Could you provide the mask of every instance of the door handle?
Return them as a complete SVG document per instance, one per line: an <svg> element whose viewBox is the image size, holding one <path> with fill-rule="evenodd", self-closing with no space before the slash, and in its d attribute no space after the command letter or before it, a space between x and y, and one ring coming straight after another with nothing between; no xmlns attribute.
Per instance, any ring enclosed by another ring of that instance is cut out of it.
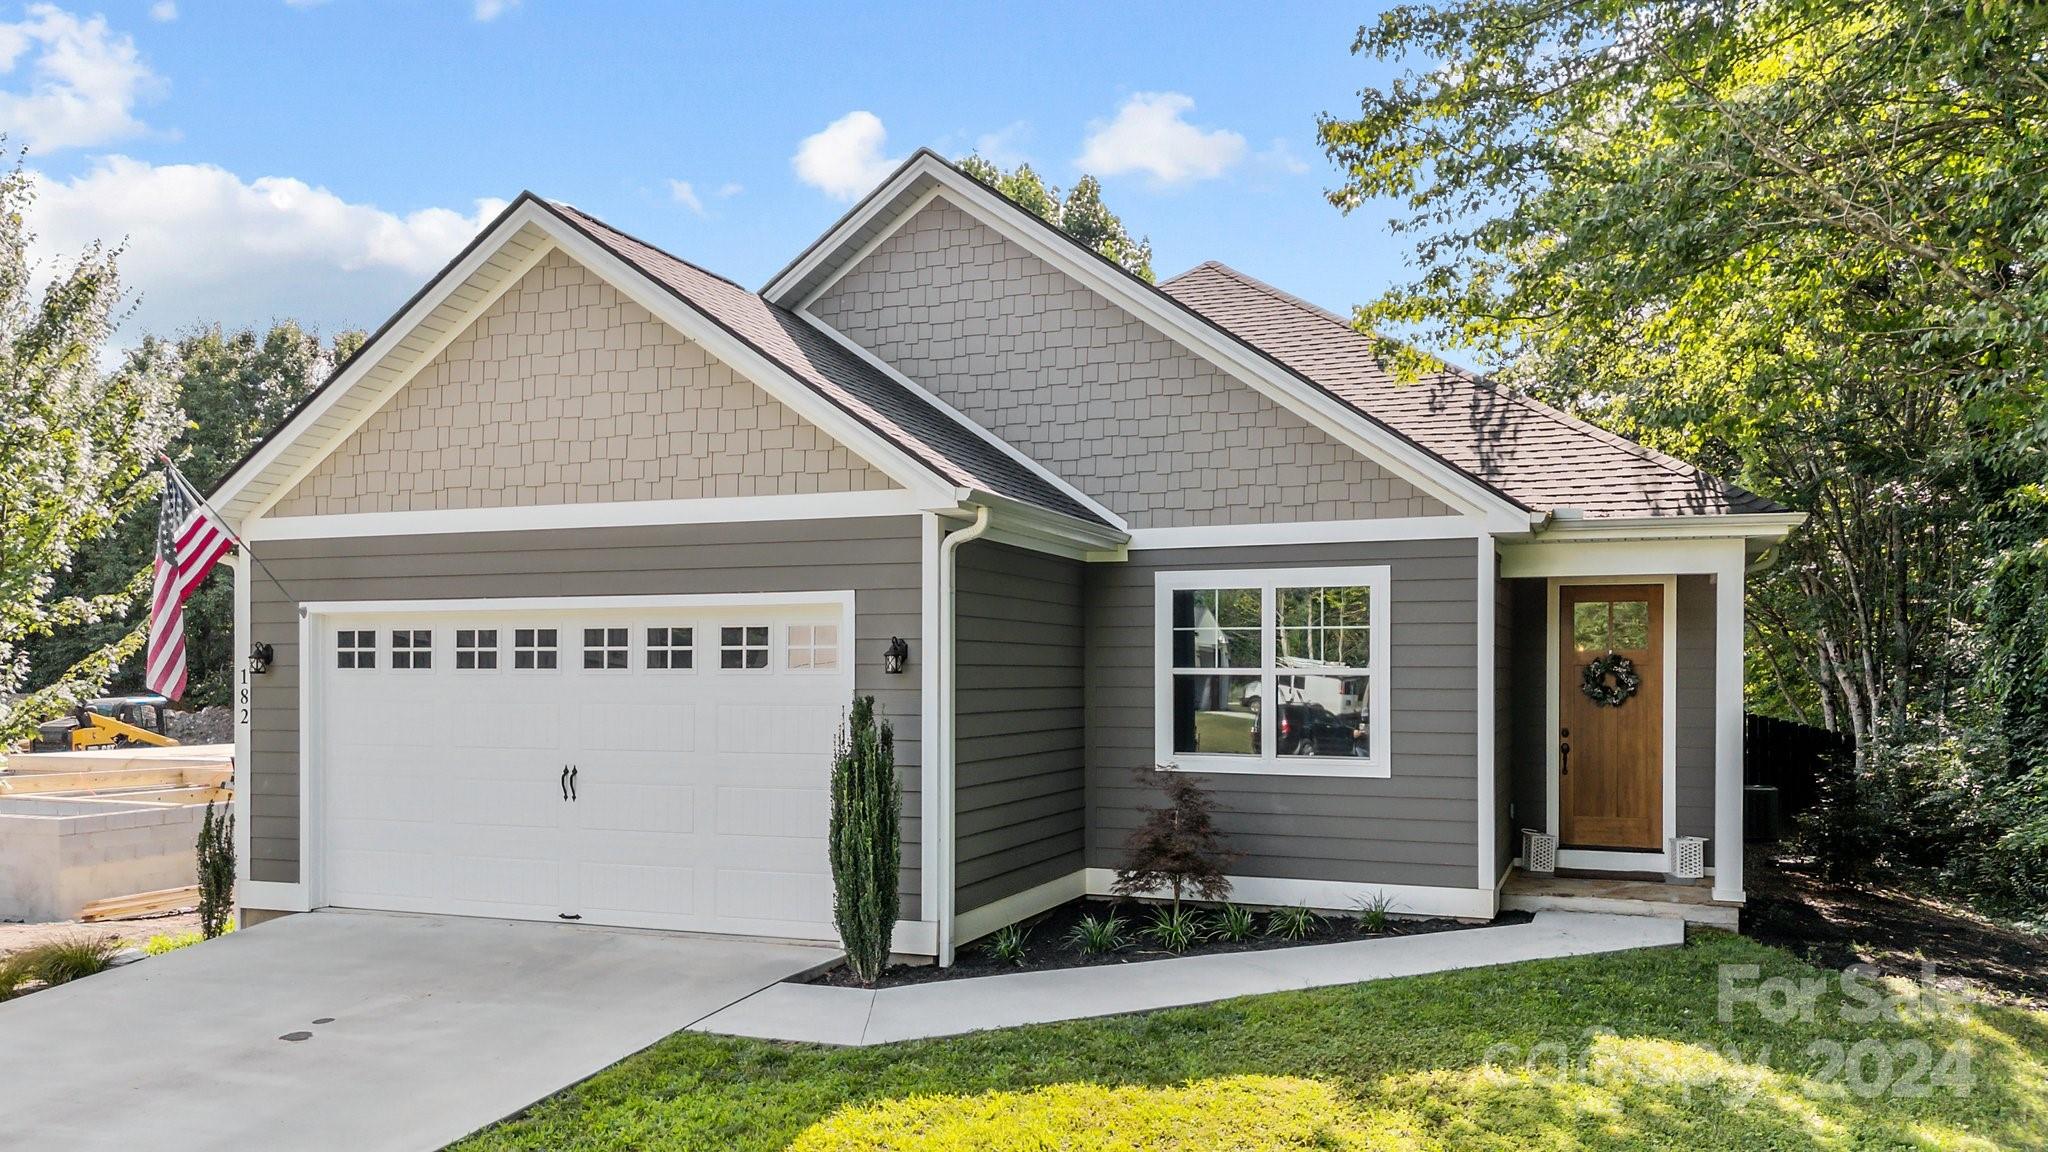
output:
<svg viewBox="0 0 2048 1152"><path fill-rule="evenodd" d="M562 770L559 781L562 793L562 798L566 803L570 798L569 782L570 767L565 764Z"/></svg>
<svg viewBox="0 0 2048 1152"><path fill-rule="evenodd" d="M576 783L577 777L580 772L580 766L573 765L569 768L568 777L569 798L572 802L577 800Z"/></svg>
<svg viewBox="0 0 2048 1152"><path fill-rule="evenodd" d="M1560 776L1568 774L1568 759L1571 748L1568 738L1570 733L1566 730L1563 735L1567 739L1561 739L1559 747L1560 761Z"/></svg>

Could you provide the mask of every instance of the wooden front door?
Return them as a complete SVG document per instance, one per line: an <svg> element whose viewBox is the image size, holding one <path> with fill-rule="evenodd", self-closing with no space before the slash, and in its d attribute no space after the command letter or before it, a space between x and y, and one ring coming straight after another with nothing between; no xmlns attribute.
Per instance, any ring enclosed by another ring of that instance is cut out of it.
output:
<svg viewBox="0 0 2048 1152"><path fill-rule="evenodd" d="M1559 675L1558 834L1563 847L1662 851L1664 677L1664 588L1660 585L1566 585L1559 589ZM1583 688L1588 665L1612 653L1627 658L1639 680L1634 693L1617 704L1597 702Z"/></svg>

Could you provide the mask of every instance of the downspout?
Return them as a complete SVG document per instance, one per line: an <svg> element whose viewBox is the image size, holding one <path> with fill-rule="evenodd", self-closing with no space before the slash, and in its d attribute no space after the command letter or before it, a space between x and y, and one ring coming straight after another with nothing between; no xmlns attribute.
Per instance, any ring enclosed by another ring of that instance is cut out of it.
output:
<svg viewBox="0 0 2048 1152"><path fill-rule="evenodd" d="M955 782L955 576L957 548L984 535L989 525L989 507L978 506L973 524L948 535L941 541L939 570L940 600L939 623L939 746L931 752L938 757L937 786L940 794L937 810L941 827L925 832L937 837L939 872L935 889L939 905L936 912L938 965L948 968L954 961L955 845L954 834L956 807Z"/></svg>

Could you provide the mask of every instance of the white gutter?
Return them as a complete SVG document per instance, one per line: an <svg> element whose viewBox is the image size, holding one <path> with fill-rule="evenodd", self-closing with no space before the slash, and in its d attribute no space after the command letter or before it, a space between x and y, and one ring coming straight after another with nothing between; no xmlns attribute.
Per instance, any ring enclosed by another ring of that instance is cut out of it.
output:
<svg viewBox="0 0 2048 1152"><path fill-rule="evenodd" d="M939 660L938 746L929 753L937 757L938 828L923 830L923 835L936 837L939 869L935 892L939 906L932 917L937 923L937 963L944 968L954 962L954 925L956 844L954 834L957 799L955 793L955 631L956 553L959 546L981 537L989 528L990 508L980 504L972 524L946 536L940 545L939 584L939 626L941 633L936 646Z"/></svg>

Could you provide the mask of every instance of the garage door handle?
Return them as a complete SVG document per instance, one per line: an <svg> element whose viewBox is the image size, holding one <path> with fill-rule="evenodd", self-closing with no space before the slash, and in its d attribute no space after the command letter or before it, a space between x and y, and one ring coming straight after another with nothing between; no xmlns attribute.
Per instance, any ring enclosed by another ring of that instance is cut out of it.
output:
<svg viewBox="0 0 2048 1152"><path fill-rule="evenodd" d="M562 792L562 797L565 802L570 799L569 783L568 782L570 771L569 766L565 764L562 770L560 778L560 785Z"/></svg>
<svg viewBox="0 0 2048 1152"><path fill-rule="evenodd" d="M570 801L574 801L578 799L576 791L576 783L577 777L580 771L580 767L572 765L569 770L568 781Z"/></svg>

